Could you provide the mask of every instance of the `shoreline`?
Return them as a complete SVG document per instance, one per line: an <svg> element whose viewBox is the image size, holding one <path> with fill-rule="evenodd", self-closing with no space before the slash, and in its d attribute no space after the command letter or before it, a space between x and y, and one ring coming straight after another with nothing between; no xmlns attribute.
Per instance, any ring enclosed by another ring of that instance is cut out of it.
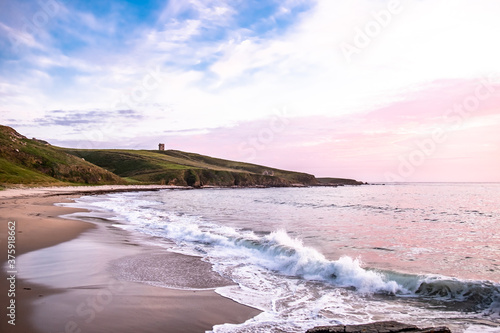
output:
<svg viewBox="0 0 500 333"><path fill-rule="evenodd" d="M0 191L0 215L2 219L0 234L2 254L0 280L0 306L6 310L10 300L7 296L9 288L8 274L4 268L7 257L7 221L16 221L16 261L18 272L15 294L16 315L15 326L10 326L4 309L0 324L0 331L19 332L78 332L79 327L82 332L131 332L136 331L163 332L167 329L182 332L201 332L212 329L215 324L243 322L257 315L260 311L240 304L217 294L212 289L194 290L183 290L160 287L115 278L108 268L111 262L125 258L162 257L164 266L174 262L177 267L186 267L185 274L193 274L193 267L201 267L201 260L178 254L168 253L161 248L144 245L127 238L127 231L118 232L102 224L59 217L66 214L82 212L88 214L89 210L53 205L57 203L69 202L82 195L132 191L147 191L179 188L170 186L109 186L93 187L14 189ZM65 267L67 273L49 274L54 267L58 270ZM85 302L91 298L96 303L90 308ZM199 270L195 274L206 274L206 268ZM27 279L20 276L35 275ZM145 266L134 271L141 272ZM57 280L57 275L66 277ZM100 251L91 253L96 247ZM66 253L66 258L60 255Z"/></svg>
<svg viewBox="0 0 500 333"><path fill-rule="evenodd" d="M0 191L0 200L4 199L27 198L37 196L49 197L54 196L62 196L66 195L71 196L77 196L112 193L144 191L156 191L166 189L190 189L192 187L168 185L99 185L97 186L61 186L39 187L24 187L16 188L14 187L5 189Z"/></svg>

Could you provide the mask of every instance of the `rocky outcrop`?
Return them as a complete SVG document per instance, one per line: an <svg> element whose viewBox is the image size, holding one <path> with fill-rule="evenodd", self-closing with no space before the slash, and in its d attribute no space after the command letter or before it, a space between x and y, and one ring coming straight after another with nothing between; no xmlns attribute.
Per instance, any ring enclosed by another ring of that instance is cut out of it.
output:
<svg viewBox="0 0 500 333"><path fill-rule="evenodd" d="M314 185L317 186L332 186L334 187L348 185L356 186L357 185L364 185L365 183L353 179L339 178L334 178L326 177L328 178L321 177L317 179L317 184Z"/></svg>
<svg viewBox="0 0 500 333"><path fill-rule="evenodd" d="M313 175L311 180L305 176L309 176L305 174L303 178L296 177L291 180L283 177L267 175L263 175L246 172L238 172L204 169L188 169L182 171L184 175L180 177L172 174L169 174L171 178L166 180L165 183L198 187L214 186L231 187L285 187L292 186L296 184L307 185L315 179Z"/></svg>
<svg viewBox="0 0 500 333"><path fill-rule="evenodd" d="M447 327L419 328L414 325L410 325L393 321L384 321L382 322L378 322L359 325L347 325L325 326L316 327L308 330L307 333L378 333L397 333L401 332L408 333L406 332L441 333L452 333Z"/></svg>

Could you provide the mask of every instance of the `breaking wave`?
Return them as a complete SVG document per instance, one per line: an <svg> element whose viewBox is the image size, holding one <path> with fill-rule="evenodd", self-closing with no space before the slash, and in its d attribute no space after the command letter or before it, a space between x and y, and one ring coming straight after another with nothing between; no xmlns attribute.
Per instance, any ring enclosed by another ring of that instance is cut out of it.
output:
<svg viewBox="0 0 500 333"><path fill-rule="evenodd" d="M498 314L500 310L500 285L487 281L464 280L435 275L415 275L364 268L360 259L344 256L336 260L329 260L321 253L315 249L304 245L301 239L291 237L284 229L264 234L245 229L239 230L209 222L200 217L153 209L145 202L136 202L140 209L102 202L98 206L109 209L123 216L140 232L168 239L176 243L178 252L201 255L213 264L222 274L238 283L237 278L219 264L221 261L255 266L277 274L312 281L319 281L336 287L351 288L362 294L370 293L392 295L408 298L419 298L462 305L462 310L473 311L485 311L491 314Z"/></svg>
<svg viewBox="0 0 500 333"><path fill-rule="evenodd" d="M377 317L396 319L410 322L416 318L434 323L432 318L446 318L442 311L453 312L455 316L475 318L486 315L497 325L500 314L500 286L497 282L459 279L438 275L417 275L367 268L360 259L347 256L332 260L313 247L305 245L301 239L283 229L272 231L252 230L251 226L230 227L217 222L217 214L211 214L212 218L197 216L199 209L186 213L181 202L164 207L167 197L130 194L118 194L77 200L88 208L104 210L106 214L116 215L114 226L148 235L146 242L160 240L160 244L166 244L168 250L184 254L201 256L218 274L235 282L235 286L217 288L216 292L235 301L260 309L263 313L243 324L236 325L226 324L214 327L214 332L250 332L254 331L279 332L303 332L313 325L325 325L339 323L357 323L370 321ZM272 224L264 222L252 225L259 228Z"/></svg>

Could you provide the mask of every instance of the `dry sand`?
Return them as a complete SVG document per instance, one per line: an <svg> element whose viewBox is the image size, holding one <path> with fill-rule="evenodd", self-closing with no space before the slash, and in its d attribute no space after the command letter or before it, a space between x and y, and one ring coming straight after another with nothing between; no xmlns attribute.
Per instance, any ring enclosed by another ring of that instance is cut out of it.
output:
<svg viewBox="0 0 500 333"><path fill-rule="evenodd" d="M0 332L204 332L217 324L242 322L258 314L258 310L244 306L218 295L212 290L181 290L159 287L133 282L134 275L140 275L143 270L161 267L175 266L177 271L185 271L192 281L202 281L207 284L223 285L228 282L211 275L208 265L195 258L169 253L159 248L144 246L124 231L117 231L102 223L91 223L60 218L60 215L84 211L73 208L54 206L57 202L69 202L79 194L131 190L149 190L159 188L106 186L94 187L28 189L0 191L0 264L6 269L8 221L16 221L16 282L15 298L9 296L9 283L5 269L0 270L0 306L2 314L0 321ZM15 327L8 323L7 308L11 299L15 299L16 311ZM127 273L131 273L132 278L126 279Z"/></svg>

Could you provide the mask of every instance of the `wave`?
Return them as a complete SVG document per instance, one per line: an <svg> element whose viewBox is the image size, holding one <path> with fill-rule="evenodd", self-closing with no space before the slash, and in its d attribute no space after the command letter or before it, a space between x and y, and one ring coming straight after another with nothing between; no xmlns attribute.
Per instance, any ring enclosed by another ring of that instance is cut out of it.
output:
<svg viewBox="0 0 500 333"><path fill-rule="evenodd" d="M408 289L412 292L411 296L425 299L425 300L445 302L451 304L454 308L458 308L464 311L481 311L485 314L500 317L500 285L487 281L481 281L465 280L440 276L421 276L416 278L412 277L408 279L408 282L414 286Z"/></svg>
<svg viewBox="0 0 500 333"><path fill-rule="evenodd" d="M258 235L249 230L236 230L232 228L206 223L202 225L192 223L192 216L189 223L171 223L177 219L171 216L170 223L157 225L163 236L183 245L190 243L199 254L210 256L221 256L246 264L254 265L281 275L313 281L320 281L338 287L351 288L361 293L369 293L391 295L408 298L408 297L447 302L454 305L461 302L463 311L485 311L491 314L500 314L500 285L487 281L464 280L435 275L412 275L364 268L361 260L345 256L335 260L329 260L316 249L304 245L300 239L290 237L285 230L278 230L266 235ZM148 222L148 229L153 226Z"/></svg>
<svg viewBox="0 0 500 333"><path fill-rule="evenodd" d="M409 292L395 281L386 281L383 274L362 268L360 260L345 256L336 261L327 260L321 253L310 247L304 246L301 240L290 238L284 229L259 237L250 231L245 232L244 238L234 229L227 227L208 228L212 230L202 230L198 225L169 223L161 227L164 236L179 243L193 243L195 251L209 256L215 252L220 256L226 256L237 257L239 261L244 260L249 264L255 265L283 275L297 277L313 281L322 281L342 287L353 287L363 293L383 292L393 294L400 292ZM217 247L216 251L208 249L207 247Z"/></svg>
<svg viewBox="0 0 500 333"><path fill-rule="evenodd" d="M454 303L463 303L462 309L473 311L483 310L491 314L498 314L500 310L500 285L487 281L481 281L465 280L436 275L415 275L386 271L386 272L363 268L360 260L345 256L335 261L329 261L320 253L314 249L303 245L302 241L291 238L283 229L270 234L255 246L259 249L264 260L259 263L265 267L286 275L298 277L310 280L319 280L341 287L352 287L362 293L380 293L408 297L416 297Z"/></svg>
<svg viewBox="0 0 500 333"><path fill-rule="evenodd" d="M301 240L292 238L283 230L278 230L257 240L250 240L243 238L234 239L234 245L254 250L252 262L267 269L289 276L299 277L308 280L328 282L343 287L353 287L364 293L377 292L396 293L404 290L394 281L386 281L381 273L362 269L360 260L345 256L336 261L327 260L321 253L310 247L304 246Z"/></svg>
<svg viewBox="0 0 500 333"><path fill-rule="evenodd" d="M161 202L135 199L131 205L129 200L127 205L117 204L114 200L93 202L92 205L117 213L130 222L130 226L143 233L166 238L178 244L179 251L186 251L203 256L215 266L222 262L238 265L248 265L264 269L277 274L312 281L319 281L333 286L354 289L360 293L390 295L398 297L448 303L454 307L458 304L463 311L478 311L500 316L500 285L489 281L464 280L437 275L416 275L365 268L361 260L345 256L335 260L330 260L314 248L304 245L301 239L291 237L285 230L279 230L269 233L258 233L248 229L238 229L209 222L200 217L161 210ZM113 196L109 199L121 200L121 196ZM229 273L221 272L234 279Z"/></svg>

